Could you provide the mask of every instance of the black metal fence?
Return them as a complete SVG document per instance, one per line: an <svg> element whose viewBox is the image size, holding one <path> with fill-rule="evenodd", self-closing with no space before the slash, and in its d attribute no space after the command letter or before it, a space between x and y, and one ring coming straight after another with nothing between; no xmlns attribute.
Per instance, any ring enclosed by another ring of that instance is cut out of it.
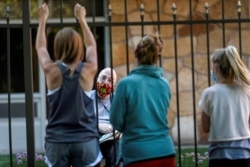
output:
<svg viewBox="0 0 250 167"><path fill-rule="evenodd" d="M103 1L103 20L97 22L96 10L101 8L97 6L97 2L94 0L88 3L88 4L92 11L90 16L89 24L95 35L97 35L97 29L100 27L108 27L109 34L106 37L107 39L99 43L101 44L108 43L109 48L102 47L99 51L99 54L103 54L109 50L109 64L113 69L113 56L112 52L113 48L112 33L112 27L119 26L124 26L125 32L126 56L127 64L126 69L128 74L129 70L129 63L128 26L137 26L141 27L141 36L144 36L144 27L152 25L157 27L157 31L161 32L161 27L164 25L172 26L173 30L174 51L176 87L176 109L178 129L178 140L177 144L178 154L178 166L182 166L181 159L181 150L182 146L181 141L180 127L179 94L178 96L179 88L178 59L178 55L180 48L177 43L178 38L177 27L180 25L185 25L189 26L191 54L190 52L192 66L194 69L195 64L194 59L195 51L193 46L194 42L193 34L195 25L201 25L205 26L206 46L207 59L209 60L210 51L210 46L209 25L214 24L220 24L222 27L222 36L223 46L226 46L226 24L237 24L239 47L240 55L243 55L242 46L242 42L241 25L250 22L250 18L241 18L242 6L240 1L235 1L235 11L237 17L233 19L227 18L226 20L224 15L226 0L221 0L219 3L220 8L216 9L221 12L221 19L209 19L209 14L210 7L208 3L204 4L204 20L192 20L193 13L192 6L193 0L185 1L187 9L189 7L189 15L188 19L177 20L178 7L173 3L169 7L172 11L172 20L165 21L160 19L161 16L160 9L162 9L161 4L169 2L166 0L155 0L154 2L157 8L156 12L156 21L151 21L149 22L144 20L144 13L147 11L142 2L138 9L138 17L140 17L140 21L132 22L128 21L127 13L128 3L140 3L136 1L126 0L120 0L124 5L124 21L116 22L112 21L112 2ZM11 60L10 61L13 46L10 40L12 29L18 28L22 29L22 36L23 40L22 45L23 58L24 76L24 85L26 120L27 142L28 164L29 167L35 167L35 159L34 116L34 111L33 94L35 89L33 84L34 76L32 49L35 32L33 30L37 28L37 23L31 23L30 18L30 1L22 1L22 23L14 23L10 24L11 13L12 7L6 5L6 8L0 10L6 10L5 23L2 21L0 25L0 29L7 35L0 35L1 47L6 46L6 65L4 67L6 71L6 78L2 78L2 82L6 82L7 88L6 90L1 90L0 94L7 94L8 102L8 113L9 143L10 166L13 166L12 151L12 123L11 119L12 115L11 104L12 82L11 73L12 69ZM58 0L60 14L59 15L59 22L51 22L47 24L47 27L53 28L53 27L76 26L78 25L75 21L69 22L63 22L63 0ZM196 136L197 128L197 117L196 101L193 100L192 107L193 105L194 137L194 147L196 153L198 145ZM192 70L191 80L193 89L192 95L194 99L196 99L195 90L195 78L194 70ZM207 62L207 67L208 85L210 85L210 65L208 60ZM100 59L100 70L105 64L104 59ZM3 47L1 53L0 58L4 56L3 51ZM161 58L158 65L162 66L162 60ZM86 5L87 1L82 1L82 5ZM197 167L198 163L196 161L195 166ZM249 5L247 0L245 5ZM6 42L6 45L2 44ZM197 159L197 154L195 158Z"/></svg>

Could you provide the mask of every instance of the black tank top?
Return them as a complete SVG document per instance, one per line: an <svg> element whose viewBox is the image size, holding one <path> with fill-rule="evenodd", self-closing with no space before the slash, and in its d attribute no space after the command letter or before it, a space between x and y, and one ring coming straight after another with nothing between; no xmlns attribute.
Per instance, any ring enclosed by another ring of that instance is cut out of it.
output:
<svg viewBox="0 0 250 167"><path fill-rule="evenodd" d="M61 87L57 91L50 95L48 95L49 114L48 117L48 124L46 128L46 135L45 140L48 142L60 143L63 142L83 142L88 141L94 138L98 138L97 121L95 116L93 103L92 99L87 96L82 89L79 82L80 73L84 63L79 63L79 64L73 75L70 76L70 69L61 63L57 63L62 73L63 80Z"/></svg>

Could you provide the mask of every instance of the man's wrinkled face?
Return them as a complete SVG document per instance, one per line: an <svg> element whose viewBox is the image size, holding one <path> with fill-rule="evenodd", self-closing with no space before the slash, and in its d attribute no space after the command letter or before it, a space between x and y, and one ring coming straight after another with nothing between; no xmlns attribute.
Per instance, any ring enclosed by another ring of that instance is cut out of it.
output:
<svg viewBox="0 0 250 167"><path fill-rule="evenodd" d="M107 69L102 70L99 75L97 81L97 92L99 97L101 98L105 98L110 95L110 94L112 91L112 83L114 88L114 86L116 81L116 74L113 70L113 76L111 76L111 69L109 68L105 68ZM113 84L112 82L112 78L110 77L113 77Z"/></svg>

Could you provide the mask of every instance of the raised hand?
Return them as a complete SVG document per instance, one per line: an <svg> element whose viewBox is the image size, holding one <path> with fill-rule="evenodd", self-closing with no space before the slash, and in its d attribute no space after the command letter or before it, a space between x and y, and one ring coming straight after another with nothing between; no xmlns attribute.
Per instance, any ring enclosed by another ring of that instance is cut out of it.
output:
<svg viewBox="0 0 250 167"><path fill-rule="evenodd" d="M39 19L43 19L47 20L47 19L49 15L49 11L48 7L46 3L43 3L38 9L37 14Z"/></svg>
<svg viewBox="0 0 250 167"><path fill-rule="evenodd" d="M86 14L86 10L84 6L81 6L81 5L77 3L74 8L74 14L75 16L78 20L81 19L85 18Z"/></svg>

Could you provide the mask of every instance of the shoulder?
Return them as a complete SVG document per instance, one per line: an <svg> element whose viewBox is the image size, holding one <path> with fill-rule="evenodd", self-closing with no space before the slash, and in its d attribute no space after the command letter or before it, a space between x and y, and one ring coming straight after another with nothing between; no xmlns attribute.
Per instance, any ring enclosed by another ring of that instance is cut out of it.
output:
<svg viewBox="0 0 250 167"><path fill-rule="evenodd" d="M135 79L131 78L131 76L126 76L128 77L121 78L117 84L115 91L115 96L119 95L117 96L119 96L127 94L129 92L133 91L134 89L137 85L137 83Z"/></svg>
<svg viewBox="0 0 250 167"><path fill-rule="evenodd" d="M94 79L97 72L97 68L89 63L85 63L87 62L83 63L82 70L81 68L80 75L81 77L80 78L81 86L84 91L87 91L92 90L94 82Z"/></svg>
<svg viewBox="0 0 250 167"><path fill-rule="evenodd" d="M138 81L138 77L137 77L133 75L129 75L125 77L120 79L117 86L118 86L122 87L120 86L125 87L135 86L134 83L135 85Z"/></svg>
<svg viewBox="0 0 250 167"><path fill-rule="evenodd" d="M98 68L97 64L95 64L87 62L81 62L82 65L81 74L85 75L83 74L88 75L95 76L95 75L97 72Z"/></svg>
<svg viewBox="0 0 250 167"><path fill-rule="evenodd" d="M96 91L94 90L90 90L92 91L85 91L85 94L93 100L95 99Z"/></svg>
<svg viewBox="0 0 250 167"><path fill-rule="evenodd" d="M201 99L207 98L207 97L211 92L211 87L207 87L209 88L205 88L202 92L201 95Z"/></svg>
<svg viewBox="0 0 250 167"><path fill-rule="evenodd" d="M214 85L213 85L209 87L204 89L201 95L201 99L206 100L204 99L208 100L211 99L211 100L215 98L220 96L221 93L219 92L224 91L220 89L221 86L216 84Z"/></svg>
<svg viewBox="0 0 250 167"><path fill-rule="evenodd" d="M205 88L203 92L207 93L212 92L217 92L215 91L219 90L219 86L216 84L214 85L213 85L209 87Z"/></svg>
<svg viewBox="0 0 250 167"><path fill-rule="evenodd" d="M167 78L163 77L159 78L162 80L163 84L167 84L165 85L169 86L169 80Z"/></svg>
<svg viewBox="0 0 250 167"><path fill-rule="evenodd" d="M62 82L62 74L59 67L58 68L58 64L55 62L51 63L50 63L45 66L44 69L45 76L47 81L45 82L47 82L47 86L49 90L52 90L56 88L60 87L60 86Z"/></svg>

